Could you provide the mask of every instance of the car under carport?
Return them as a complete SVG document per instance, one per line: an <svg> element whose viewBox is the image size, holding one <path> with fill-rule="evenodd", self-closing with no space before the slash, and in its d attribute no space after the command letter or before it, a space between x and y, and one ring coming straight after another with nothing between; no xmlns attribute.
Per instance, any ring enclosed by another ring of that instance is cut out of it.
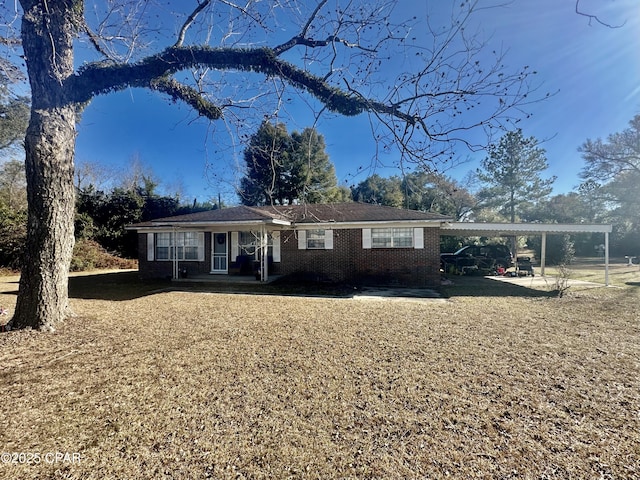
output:
<svg viewBox="0 0 640 480"><path fill-rule="evenodd" d="M540 275L545 276L546 250L546 243L547 235L557 235L583 233L604 233L604 243L605 285L609 285L609 235L612 230L612 225L602 224L572 224L530 223L492 223L470 222L448 222L441 224L440 235L457 236L478 236L511 237L538 235L542 236L540 266ZM516 258L518 252L513 252Z"/></svg>

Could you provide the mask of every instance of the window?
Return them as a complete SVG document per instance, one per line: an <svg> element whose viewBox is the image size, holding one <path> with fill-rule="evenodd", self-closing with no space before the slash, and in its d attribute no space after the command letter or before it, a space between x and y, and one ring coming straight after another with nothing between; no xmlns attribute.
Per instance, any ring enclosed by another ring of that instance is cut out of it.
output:
<svg viewBox="0 0 640 480"><path fill-rule="evenodd" d="M409 248L413 247L414 232L414 228L373 228L371 231L371 248Z"/></svg>
<svg viewBox="0 0 640 480"><path fill-rule="evenodd" d="M203 248L202 241L199 237L204 234L201 232L163 232L156 234L155 243L156 247L155 256L156 260L192 260L196 261L203 257Z"/></svg>
<svg viewBox="0 0 640 480"><path fill-rule="evenodd" d="M315 229L313 230L307 230L306 235L306 249L325 249L325 229Z"/></svg>
<svg viewBox="0 0 640 480"><path fill-rule="evenodd" d="M303 250L331 250L334 248L333 244L334 238L332 229L311 229L307 230L297 230L298 244L298 249Z"/></svg>
<svg viewBox="0 0 640 480"><path fill-rule="evenodd" d="M172 233L156 233L156 254L155 258L158 260L167 260L171 259L170 253L171 241Z"/></svg>
<svg viewBox="0 0 640 480"><path fill-rule="evenodd" d="M261 243L260 236L260 232L256 231L241 231L237 233L238 242L237 245L238 254L253 257L257 260L259 258L260 244ZM273 233L268 233L267 238L268 256L273 256ZM235 237L236 236L232 236L232 242ZM232 247L234 251L236 247Z"/></svg>
<svg viewBox="0 0 640 480"><path fill-rule="evenodd" d="M198 239L197 232L179 232L175 234L176 236L177 259L181 260L198 260Z"/></svg>

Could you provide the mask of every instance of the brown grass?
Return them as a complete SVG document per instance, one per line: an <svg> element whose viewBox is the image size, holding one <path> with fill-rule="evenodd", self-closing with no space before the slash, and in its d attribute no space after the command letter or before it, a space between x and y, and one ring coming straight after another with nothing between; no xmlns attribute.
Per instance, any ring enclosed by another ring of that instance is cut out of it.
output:
<svg viewBox="0 0 640 480"><path fill-rule="evenodd" d="M501 296L501 286L483 287L482 296L454 295L445 302L372 301L198 292L158 291L158 286L124 281L119 300L95 299L98 289L85 277L86 289L76 286L72 304L77 316L66 321L56 333L14 332L0 335L0 382L3 417L0 439L3 451L33 453L61 452L80 453L80 462L42 462L37 465L0 464L0 478L81 478L85 479L156 478L624 478L640 478L640 295L638 287L574 290L562 299L527 294ZM0 292L0 304L12 309L16 296ZM0 289L10 293L17 287L7 279ZM112 275L105 291L114 288Z"/></svg>

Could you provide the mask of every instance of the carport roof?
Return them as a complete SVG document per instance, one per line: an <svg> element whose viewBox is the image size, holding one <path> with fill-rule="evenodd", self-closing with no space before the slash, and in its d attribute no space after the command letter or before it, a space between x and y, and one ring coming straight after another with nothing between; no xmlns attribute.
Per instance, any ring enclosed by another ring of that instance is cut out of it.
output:
<svg viewBox="0 0 640 480"><path fill-rule="evenodd" d="M556 234L577 233L609 233L613 230L611 225L595 224L573 224L539 223L494 223L472 222L444 222L441 227L441 234L455 236L498 236Z"/></svg>

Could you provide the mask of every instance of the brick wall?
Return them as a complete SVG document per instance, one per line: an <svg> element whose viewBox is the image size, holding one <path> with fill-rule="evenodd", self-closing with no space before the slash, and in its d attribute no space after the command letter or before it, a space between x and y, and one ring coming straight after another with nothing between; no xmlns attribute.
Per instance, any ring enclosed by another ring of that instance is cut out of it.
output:
<svg viewBox="0 0 640 480"><path fill-rule="evenodd" d="M298 250L297 234L293 231L282 231L281 236L281 262L270 264L269 274L283 274L302 273L310 279L318 281L351 282L358 284L381 284L423 287L434 287L440 284L439 262L440 254L440 233L438 228L424 228L424 249L404 248L382 248L362 249L362 229L335 229L333 236L334 250ZM147 261L147 234L138 234L139 270L141 278L172 278L172 261ZM207 232L205 236L205 258L204 262L188 261L180 261L180 268L186 268L189 275L209 273L211 266L211 235Z"/></svg>
<svg viewBox="0 0 640 480"><path fill-rule="evenodd" d="M172 278L173 268L173 261L147 261L147 233L138 233L139 276L144 279L161 278ZM211 233L205 232L204 240L205 242L205 250L204 261L200 262L196 261L180 261L178 267L187 269L188 275L203 274L209 274L211 267Z"/></svg>
<svg viewBox="0 0 640 480"><path fill-rule="evenodd" d="M299 250L295 232L290 231L281 232L281 242L282 261L279 270L281 274L303 273L312 279L329 281L412 286L436 286L440 284L439 261L440 255L439 228L424 228L424 249L404 248L388 248L362 249L362 229L334 229L334 250Z"/></svg>

